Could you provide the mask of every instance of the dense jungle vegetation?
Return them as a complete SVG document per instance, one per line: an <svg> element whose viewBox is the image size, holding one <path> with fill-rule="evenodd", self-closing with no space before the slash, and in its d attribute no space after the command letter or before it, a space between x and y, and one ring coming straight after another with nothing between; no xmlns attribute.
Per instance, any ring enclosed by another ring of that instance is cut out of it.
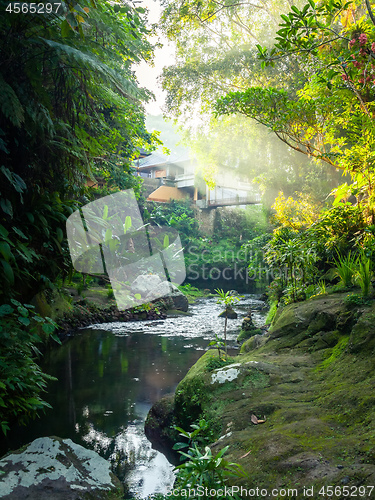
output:
<svg viewBox="0 0 375 500"><path fill-rule="evenodd" d="M136 178L131 173L131 160L137 148L145 146L150 148L157 139L145 129L143 103L151 96L147 90L138 88L131 64L143 59L150 60L153 48L148 41L144 9L126 4L104 2L62 2L58 11L41 14L6 12L7 2L1 2L0 39L0 88L1 96L0 137L1 177L0 214L1 318L1 424L4 432L11 420L31 416L45 405L38 394L45 386L45 377L33 361L37 343L43 339L42 331L36 327L42 320L28 303L40 290L52 290L72 270L65 232L65 219L91 195L85 183L98 177L109 179L112 189L139 188ZM49 335L51 329L47 322L42 330Z"/></svg>
<svg viewBox="0 0 375 500"><path fill-rule="evenodd" d="M270 321L280 306L332 291L353 290L351 300L358 305L373 298L372 280L375 261L374 165L375 127L375 25L374 4L370 0L285 1L248 3L187 0L165 0L160 28L177 46L176 64L165 68L161 81L167 93L166 113L182 125L186 140L204 164L202 171L207 183L214 183L217 172L228 170L257 183L263 194L264 210L221 212L217 220L218 232L210 238L200 234L190 206L181 202L159 207L148 205L142 197L141 186L130 165L140 147L150 151L160 143L157 135L147 132L143 105L152 95L138 86L132 66L141 60L151 61L153 52L145 9L130 3L82 0L62 2L58 12L22 15L10 11L0 17L0 268L3 274L0 283L0 421L4 434L15 420L24 422L46 406L41 396L48 377L42 373L35 361L39 344L54 333L54 322L37 314L31 300L39 292L57 290L72 271L65 231L66 218L89 199L132 186L137 193L145 221L173 226L181 233L188 267L195 263L200 270L205 262L220 268L232 261L231 252L249 250L246 263L250 274L261 268L262 278L273 281L269 287ZM87 188L87 180L104 179L105 187L97 191ZM192 109L196 110L197 121L188 121ZM3 14L8 4L0 1Z"/></svg>
<svg viewBox="0 0 375 500"><path fill-rule="evenodd" d="M373 262L374 230L373 152L374 148L374 18L371 2L345 2L333 1L294 3L291 7L281 1L237 6L212 2L169 2L163 13L163 30L178 44L176 65L164 69L163 84L168 93L167 111L183 125L192 104L200 110L200 122L183 129L198 153L208 144L208 178L212 173L211 164L218 170L227 168L239 173L248 168L264 193L264 204L272 205L274 229L272 238L264 247L264 258L273 279L269 295L275 311L276 304L303 299L317 293L330 283L336 284L334 272L346 287L356 280L364 295L368 294ZM268 22L255 23L261 18ZM257 146L261 139L263 148Z"/></svg>

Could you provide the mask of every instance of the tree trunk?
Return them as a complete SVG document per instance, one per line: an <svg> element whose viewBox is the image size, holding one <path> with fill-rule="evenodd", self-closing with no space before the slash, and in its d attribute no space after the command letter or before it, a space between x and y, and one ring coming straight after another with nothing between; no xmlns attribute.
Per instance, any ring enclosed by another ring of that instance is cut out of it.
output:
<svg viewBox="0 0 375 500"><path fill-rule="evenodd" d="M225 319L224 332L224 336L225 352L225 356L227 359L227 343L226 338L227 322L227 308L226 311Z"/></svg>

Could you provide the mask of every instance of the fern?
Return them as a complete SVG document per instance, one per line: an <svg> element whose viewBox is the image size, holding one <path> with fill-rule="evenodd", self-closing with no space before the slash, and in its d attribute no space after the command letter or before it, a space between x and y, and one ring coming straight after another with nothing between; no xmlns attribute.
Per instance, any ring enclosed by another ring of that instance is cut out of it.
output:
<svg viewBox="0 0 375 500"><path fill-rule="evenodd" d="M139 90L133 83L123 77L117 72L106 64L100 61L99 59L73 47L51 40L41 38L41 40L56 51L60 56L66 56L70 61L70 63L76 64L78 68L89 70L91 72L100 74L106 81L110 82L119 93L125 97L130 98L139 98Z"/></svg>

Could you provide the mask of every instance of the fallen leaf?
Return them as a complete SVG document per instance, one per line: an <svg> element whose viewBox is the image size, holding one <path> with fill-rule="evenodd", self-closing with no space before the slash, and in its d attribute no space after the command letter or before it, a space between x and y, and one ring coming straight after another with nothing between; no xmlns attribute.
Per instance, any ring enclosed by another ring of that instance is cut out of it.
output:
<svg viewBox="0 0 375 500"><path fill-rule="evenodd" d="M257 423L258 425L258 419L253 413L251 416L251 422L256 425Z"/></svg>
<svg viewBox="0 0 375 500"><path fill-rule="evenodd" d="M266 422L266 418L265 415L263 420L258 419L253 413L251 416L251 422L256 425L259 424L265 423Z"/></svg>

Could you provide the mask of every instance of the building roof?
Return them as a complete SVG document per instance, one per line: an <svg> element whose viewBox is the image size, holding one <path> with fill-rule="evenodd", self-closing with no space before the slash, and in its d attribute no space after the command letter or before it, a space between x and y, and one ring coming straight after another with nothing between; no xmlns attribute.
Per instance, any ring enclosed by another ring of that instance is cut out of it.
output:
<svg viewBox="0 0 375 500"><path fill-rule="evenodd" d="M167 186L161 186L150 194L147 200L151 201L164 202L168 202L173 199L178 200L185 199L188 195L175 187Z"/></svg>
<svg viewBox="0 0 375 500"><path fill-rule="evenodd" d="M182 162L186 162L191 160L188 153L173 153L170 155L164 155L159 153L153 152L152 154L146 157L139 160L139 165L137 164L140 169L147 167L159 166L163 166L167 164L174 164Z"/></svg>

